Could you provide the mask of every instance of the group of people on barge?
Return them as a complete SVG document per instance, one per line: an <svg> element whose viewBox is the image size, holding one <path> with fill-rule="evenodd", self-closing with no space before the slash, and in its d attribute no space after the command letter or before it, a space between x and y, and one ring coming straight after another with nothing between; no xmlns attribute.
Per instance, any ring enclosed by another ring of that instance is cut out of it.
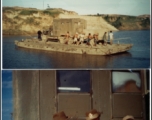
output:
<svg viewBox="0 0 152 120"><path fill-rule="evenodd" d="M111 44L112 46L113 42L113 34L111 30L109 33L109 35L106 31L104 34L102 38L103 39L99 39L99 34L97 33L93 34L93 35L90 33L86 36L84 32L78 33L76 32L74 36L70 36L69 31L67 31L67 34L65 36L64 41L65 39L65 44L69 44L68 43L71 37L73 39L73 43L71 44L75 44L79 45L83 43L87 44L88 45L92 45L96 46L96 45L101 43L103 45ZM110 38L110 42L108 42L108 38Z"/></svg>
<svg viewBox="0 0 152 120"><path fill-rule="evenodd" d="M113 43L113 33L111 30L108 35L108 32L106 32L104 33L101 39L99 39L99 34L97 33L94 34L88 33L88 35L84 34L86 33L84 32L79 33L77 32L72 36L70 34L68 30L64 38L65 44L69 44L69 42L71 39L72 38L73 42L72 44L81 45L79 44L84 44L88 45L95 46L98 44L106 45L108 44L112 45ZM42 39L42 34L44 34L43 36L48 35L48 31L45 33L46 32L41 32L40 30L36 33L38 34L38 38L41 42ZM107 40L110 39L110 41Z"/></svg>

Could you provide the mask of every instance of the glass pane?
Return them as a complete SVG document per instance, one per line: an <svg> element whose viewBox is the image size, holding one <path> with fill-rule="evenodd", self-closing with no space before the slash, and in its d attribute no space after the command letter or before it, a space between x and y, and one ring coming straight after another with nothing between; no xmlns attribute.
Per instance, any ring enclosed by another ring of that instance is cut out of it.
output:
<svg viewBox="0 0 152 120"><path fill-rule="evenodd" d="M112 71L112 88L113 92L118 92L116 93L123 92L141 92L141 84L140 73L138 72L118 72L114 71L113 73Z"/></svg>
<svg viewBox="0 0 152 120"><path fill-rule="evenodd" d="M84 70L61 70L57 71L57 86L58 92L85 92L89 93L91 91L90 78L90 71Z"/></svg>

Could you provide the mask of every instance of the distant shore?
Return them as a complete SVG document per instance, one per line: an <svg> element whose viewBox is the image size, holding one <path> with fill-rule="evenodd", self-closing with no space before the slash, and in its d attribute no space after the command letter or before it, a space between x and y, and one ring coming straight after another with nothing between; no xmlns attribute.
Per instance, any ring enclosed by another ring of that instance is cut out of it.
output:
<svg viewBox="0 0 152 120"><path fill-rule="evenodd" d="M6 36L37 36L37 33L21 33L15 34L11 34L7 33L9 34L3 33L1 34L5 37ZM146 30L151 30L149 29L139 29L141 30L137 29L139 30L118 30L121 31L140 31L143 30L141 31Z"/></svg>

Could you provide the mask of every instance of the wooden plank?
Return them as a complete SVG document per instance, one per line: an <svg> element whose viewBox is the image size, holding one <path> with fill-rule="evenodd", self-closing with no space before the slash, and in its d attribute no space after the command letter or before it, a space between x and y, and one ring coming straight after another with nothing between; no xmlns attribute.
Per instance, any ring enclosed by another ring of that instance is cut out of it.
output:
<svg viewBox="0 0 152 120"><path fill-rule="evenodd" d="M19 106L18 101L19 103L18 98L19 94L18 93L18 88L17 77L17 73L16 72L18 71L13 71L13 107L14 105L13 110L13 119L15 120L19 120L20 110L19 111Z"/></svg>
<svg viewBox="0 0 152 120"><path fill-rule="evenodd" d="M91 99L90 94L73 93L69 93L65 94L66 93L62 93L58 94L58 111L64 111L66 115L71 117L74 116L81 117L85 117L85 114L86 112L91 110Z"/></svg>
<svg viewBox="0 0 152 120"><path fill-rule="evenodd" d="M142 101L143 103L142 99L143 99L141 95L139 94L113 94L113 117L122 117L126 115L133 115L135 117L143 117L143 105Z"/></svg>
<svg viewBox="0 0 152 120"><path fill-rule="evenodd" d="M13 74L13 86L14 108L14 112L12 113L16 114L14 116L14 120L39 120L39 71L23 70L19 70L21 71L14 71Z"/></svg>
<svg viewBox="0 0 152 120"><path fill-rule="evenodd" d="M110 119L113 120L122 120L122 118L112 118L114 119ZM136 118L133 120L144 120L141 118Z"/></svg>
<svg viewBox="0 0 152 120"><path fill-rule="evenodd" d="M56 88L55 71L53 70L41 70L40 73L40 118L41 120L45 120L52 119L54 113L56 113Z"/></svg>
<svg viewBox="0 0 152 120"><path fill-rule="evenodd" d="M93 71L92 72L92 81L93 97L93 108L101 112L103 112L103 113L100 118L101 120L106 119L104 120L108 120L112 118L111 99L111 71L109 70L95 70Z"/></svg>

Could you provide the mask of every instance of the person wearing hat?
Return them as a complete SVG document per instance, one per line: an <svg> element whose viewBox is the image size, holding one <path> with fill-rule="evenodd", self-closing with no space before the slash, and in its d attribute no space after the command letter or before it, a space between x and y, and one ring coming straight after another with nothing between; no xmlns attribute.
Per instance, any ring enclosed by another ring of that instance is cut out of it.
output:
<svg viewBox="0 0 152 120"><path fill-rule="evenodd" d="M63 111L62 111L60 112L59 112L53 115L53 120L68 120L68 115L67 117Z"/></svg>
<svg viewBox="0 0 152 120"><path fill-rule="evenodd" d="M122 120L134 120L134 117L130 115L126 115Z"/></svg>
<svg viewBox="0 0 152 120"><path fill-rule="evenodd" d="M100 119L100 115L101 113L94 109L86 113L86 120L99 120Z"/></svg>

